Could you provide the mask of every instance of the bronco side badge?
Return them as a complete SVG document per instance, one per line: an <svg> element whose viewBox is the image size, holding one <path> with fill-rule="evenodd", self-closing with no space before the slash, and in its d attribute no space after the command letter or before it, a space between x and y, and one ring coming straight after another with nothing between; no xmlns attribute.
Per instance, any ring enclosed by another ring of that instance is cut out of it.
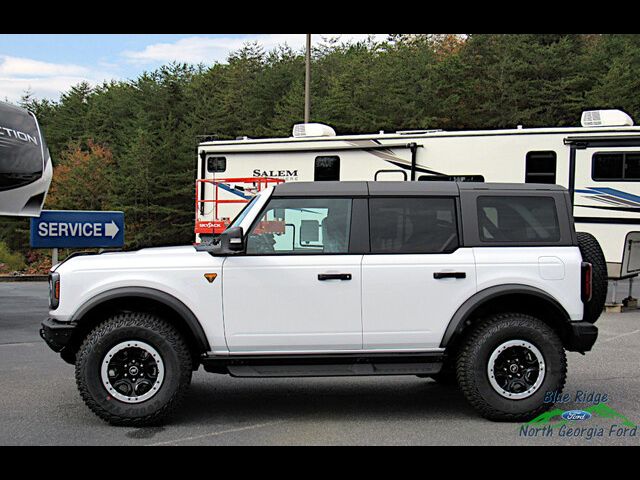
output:
<svg viewBox="0 0 640 480"><path fill-rule="evenodd" d="M209 283L212 283L217 277L217 273L205 273L204 276L207 279Z"/></svg>

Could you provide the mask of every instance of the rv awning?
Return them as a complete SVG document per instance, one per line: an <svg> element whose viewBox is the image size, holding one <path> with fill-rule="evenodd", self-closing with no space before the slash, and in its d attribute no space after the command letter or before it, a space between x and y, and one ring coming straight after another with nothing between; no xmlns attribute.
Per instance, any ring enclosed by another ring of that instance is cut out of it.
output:
<svg viewBox="0 0 640 480"><path fill-rule="evenodd" d="M324 145L310 146L300 145L300 148L287 148L285 152L313 152L317 151L322 152L345 151L352 150L363 150L368 151L375 150L396 149L400 148L405 149L420 148L423 146L411 141L406 143L389 144L347 145L325 146ZM272 147L278 144L269 144L269 148L246 148L229 150L225 148L217 149L210 145L202 145L199 147L201 151L200 154L214 154L218 153L223 154L240 153L244 154L246 153L281 152L283 151ZM221 147L227 147L230 145L221 145ZM237 145L232 146L237 147Z"/></svg>
<svg viewBox="0 0 640 480"><path fill-rule="evenodd" d="M640 135L614 135L610 136L572 136L564 138L564 145L573 145L577 148L602 147L615 147L640 146Z"/></svg>

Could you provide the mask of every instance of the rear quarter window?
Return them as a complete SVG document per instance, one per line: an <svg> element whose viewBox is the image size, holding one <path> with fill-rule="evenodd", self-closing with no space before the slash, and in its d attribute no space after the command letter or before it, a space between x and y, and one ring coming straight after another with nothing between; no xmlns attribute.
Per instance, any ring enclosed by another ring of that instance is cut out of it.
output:
<svg viewBox="0 0 640 480"><path fill-rule="evenodd" d="M478 196L477 201L477 206L479 237L482 242L489 243L493 242L498 243L508 242L521 243L547 243L558 242L561 236L555 200L551 197L539 196Z"/></svg>

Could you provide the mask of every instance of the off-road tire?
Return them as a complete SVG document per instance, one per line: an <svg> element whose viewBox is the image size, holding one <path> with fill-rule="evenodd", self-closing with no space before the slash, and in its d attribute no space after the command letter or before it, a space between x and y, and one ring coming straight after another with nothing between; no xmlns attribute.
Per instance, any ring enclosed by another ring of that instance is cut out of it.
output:
<svg viewBox="0 0 640 480"><path fill-rule="evenodd" d="M483 320L472 328L463 340L456 359L456 373L459 386L469 403L485 418L496 421L526 421L534 418L551 407L553 403L544 403L544 397L547 392L561 392L565 385L567 366L565 351L558 335L552 328L538 318L518 313L495 314ZM529 398L515 400L503 397L491 386L487 372L490 355L500 345L510 340L523 340L532 344L542 353L545 365L545 375L541 385Z"/></svg>
<svg viewBox="0 0 640 480"><path fill-rule="evenodd" d="M600 245L594 236L585 232L577 232L578 244L583 260L592 264L592 296L589 302L586 303L584 309L584 320L593 323L599 318L603 311L606 299L608 284L608 277L606 261Z"/></svg>
<svg viewBox="0 0 640 480"><path fill-rule="evenodd" d="M192 357L183 337L172 325L157 316L147 313L130 312L117 314L102 322L92 329L80 346L76 359L75 377L78 388L85 404L99 417L112 425L133 426L139 427L158 424L170 414L180 403L190 384L192 373ZM104 357L111 348L120 343L128 340L145 342L156 350L162 358L164 369L164 379L157 393L142 403L126 403L111 396L102 383L100 369Z"/></svg>

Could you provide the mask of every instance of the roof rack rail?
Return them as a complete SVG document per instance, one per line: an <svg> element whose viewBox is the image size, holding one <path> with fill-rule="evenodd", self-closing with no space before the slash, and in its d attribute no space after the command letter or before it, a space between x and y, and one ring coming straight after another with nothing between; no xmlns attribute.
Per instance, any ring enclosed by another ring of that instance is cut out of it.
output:
<svg viewBox="0 0 640 480"><path fill-rule="evenodd" d="M440 129L419 129L415 130L402 130L396 131L396 134L405 135L420 134L424 134L441 132L444 130Z"/></svg>

